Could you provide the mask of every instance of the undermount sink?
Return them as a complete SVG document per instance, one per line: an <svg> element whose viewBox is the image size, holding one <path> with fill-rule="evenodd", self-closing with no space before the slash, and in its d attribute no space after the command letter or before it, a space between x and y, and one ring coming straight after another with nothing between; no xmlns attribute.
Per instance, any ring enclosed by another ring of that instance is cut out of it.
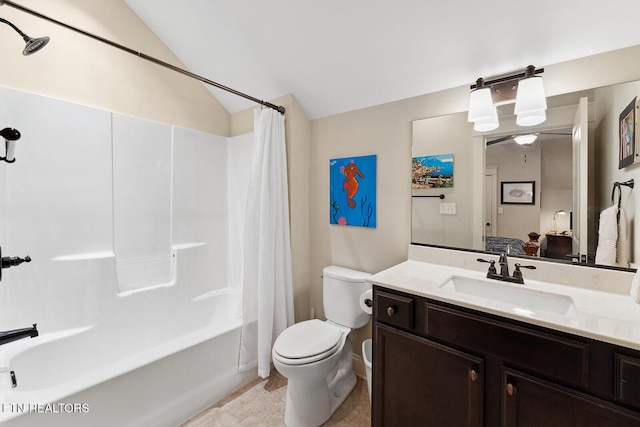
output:
<svg viewBox="0 0 640 427"><path fill-rule="evenodd" d="M577 312L573 299L569 296L531 289L525 286L488 280L484 280L455 276L451 276L439 287L444 291L469 295L482 298L486 300L498 303L500 307L521 315L532 317L541 312L577 318Z"/></svg>

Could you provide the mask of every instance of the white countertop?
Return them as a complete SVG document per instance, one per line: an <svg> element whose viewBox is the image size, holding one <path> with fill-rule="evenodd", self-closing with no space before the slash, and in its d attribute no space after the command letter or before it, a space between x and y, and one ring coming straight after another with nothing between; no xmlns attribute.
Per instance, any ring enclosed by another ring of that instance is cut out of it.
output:
<svg viewBox="0 0 640 427"><path fill-rule="evenodd" d="M372 284L492 314L622 346L640 350L640 305L635 303L628 295L624 295L527 279L527 270L523 271L526 288L571 297L576 307L577 316L565 316L542 312L520 314L491 299L440 289L441 285L452 276L459 276L482 280L486 280L486 273L460 268L409 260L369 277L368 281ZM521 287L522 285L496 281L507 286Z"/></svg>

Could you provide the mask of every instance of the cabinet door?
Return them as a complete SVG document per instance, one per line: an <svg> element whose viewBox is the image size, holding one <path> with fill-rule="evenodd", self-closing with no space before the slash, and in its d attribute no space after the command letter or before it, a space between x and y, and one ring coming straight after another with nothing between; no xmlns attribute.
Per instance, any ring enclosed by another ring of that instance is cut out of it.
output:
<svg viewBox="0 0 640 427"><path fill-rule="evenodd" d="M431 427L454 426L483 426L483 409L484 365L481 359L419 337L376 323L374 327L373 426Z"/></svg>
<svg viewBox="0 0 640 427"><path fill-rule="evenodd" d="M602 400L594 398L512 370L503 368L502 427L633 427L638 427L640 423L640 415L631 411Z"/></svg>

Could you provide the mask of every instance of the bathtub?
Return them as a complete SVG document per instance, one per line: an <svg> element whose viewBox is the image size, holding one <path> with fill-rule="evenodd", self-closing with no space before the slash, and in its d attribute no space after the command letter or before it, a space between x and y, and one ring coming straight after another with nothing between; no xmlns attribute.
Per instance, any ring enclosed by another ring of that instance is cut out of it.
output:
<svg viewBox="0 0 640 427"><path fill-rule="evenodd" d="M134 293L116 295L108 291L90 293L111 308L104 317L97 313L92 324L51 331L39 326L40 336L0 346L0 366L15 372L17 387L0 389L0 425L5 426L135 426L140 425L175 426L255 378L258 372L237 373L237 367L242 319L240 315L240 293L236 288L226 287L194 293L193 289L199 289L197 274L185 267L206 253L204 244L174 246L177 268L174 280L166 285ZM65 269L96 270L102 275L114 274L115 258L106 253L93 256L69 257L55 261L65 264ZM189 280L191 286L180 286Z"/></svg>

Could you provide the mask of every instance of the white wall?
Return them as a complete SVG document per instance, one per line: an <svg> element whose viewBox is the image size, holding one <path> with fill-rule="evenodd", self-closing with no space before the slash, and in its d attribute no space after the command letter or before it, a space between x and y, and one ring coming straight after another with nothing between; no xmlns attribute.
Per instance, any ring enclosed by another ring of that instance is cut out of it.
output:
<svg viewBox="0 0 640 427"><path fill-rule="evenodd" d="M116 258L119 292L125 292L170 282L173 274L171 245L172 193L172 130L170 126L113 113L112 118L113 185L114 243L113 248ZM62 119L68 121L70 116ZM82 158L75 161L83 162Z"/></svg>
<svg viewBox="0 0 640 427"><path fill-rule="evenodd" d="M192 280L179 284L189 297L229 286L227 268L229 219L227 209L227 138L139 119L115 115L102 110L0 87L0 122L18 129L22 134L17 146L15 163L0 162L2 218L0 237L4 256L31 256L32 262L2 271L0 330L22 327L38 322L42 333L109 321L121 304L136 310L125 297L116 301L116 295L157 286L176 286L176 248L194 244L202 246L199 261L192 264ZM105 275L95 275L88 264L107 259L133 267L133 271L119 268ZM150 306L161 301L156 297L150 298ZM109 302L100 298L109 295ZM164 263L157 267L159 257Z"/></svg>
<svg viewBox="0 0 640 427"><path fill-rule="evenodd" d="M91 309L97 302L89 291L93 287L82 280L73 280L74 268L60 270L55 258L78 254L113 252L113 228L111 156L111 118L108 112L72 104L0 87L0 123L20 130L22 135L16 146L16 163L0 163L0 170L4 177L0 185L0 199L4 200L0 238L3 256L32 256L32 262L4 271L0 289L0 330L22 327L37 322L46 329L56 329L94 322L100 313ZM82 311L76 306L79 299L84 303Z"/></svg>

